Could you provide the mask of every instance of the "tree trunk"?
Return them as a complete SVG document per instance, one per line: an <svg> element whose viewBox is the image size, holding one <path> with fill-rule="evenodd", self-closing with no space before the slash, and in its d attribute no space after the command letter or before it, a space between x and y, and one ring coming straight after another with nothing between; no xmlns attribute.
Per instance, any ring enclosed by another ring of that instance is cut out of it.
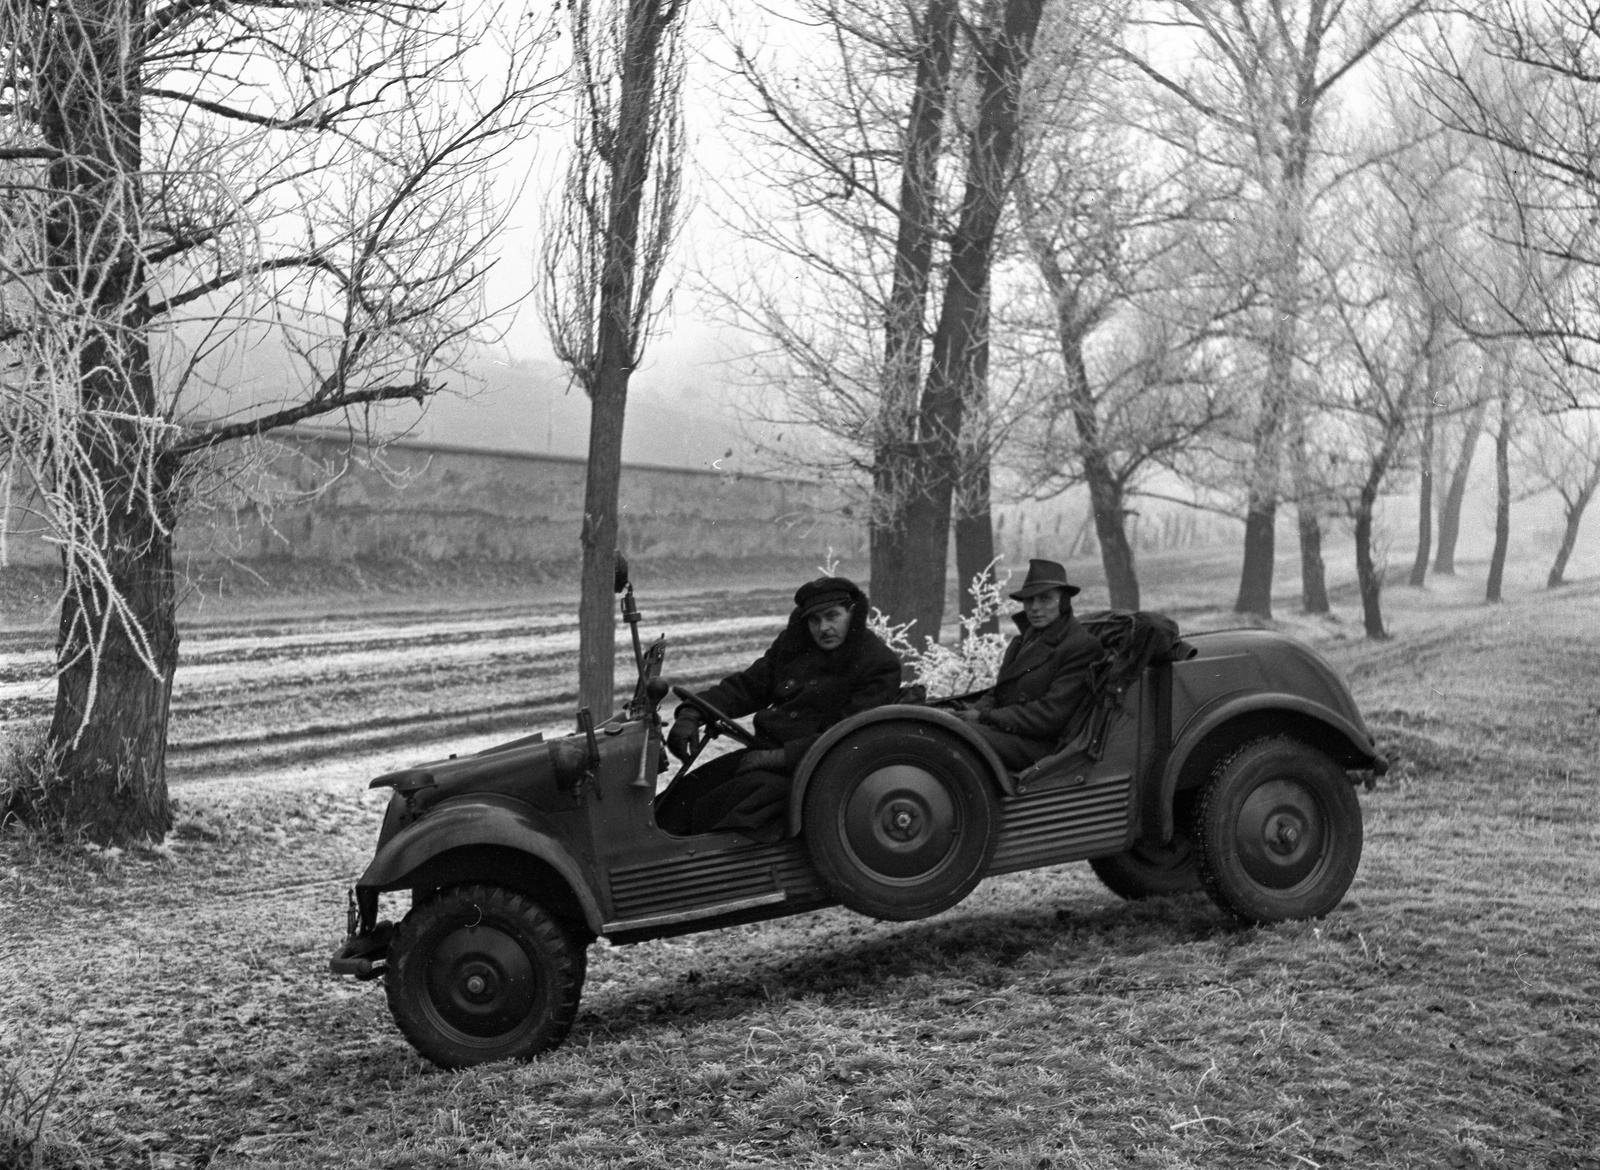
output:
<svg viewBox="0 0 1600 1170"><path fill-rule="evenodd" d="M963 508L955 523L957 575L960 590L959 611L963 618L970 616L976 605L969 588L971 582L991 565L996 555L990 503L990 468L986 459L981 464L970 469L963 493L967 498L967 506ZM999 632L999 615L994 615L978 629L978 634Z"/></svg>
<svg viewBox="0 0 1600 1170"><path fill-rule="evenodd" d="M50 486L81 499L82 543L62 551L66 593L57 638L58 689L47 741L59 767L59 780L38 812L59 818L60 827L102 843L162 838L173 820L165 775L166 729L178 643L172 545L177 460L162 455L148 338L148 305L142 256L140 44L128 41L144 29L143 4L85 0L67 17L49 22L33 89L44 140L60 154L46 169L45 241L51 288L63 301L86 318L76 353L79 418L76 440L90 467Z"/></svg>
<svg viewBox="0 0 1600 1170"><path fill-rule="evenodd" d="M1067 383L1068 397L1081 446L1083 470L1107 585L1109 605L1115 609L1138 610L1141 602L1133 549L1126 531L1127 512L1122 487L1111 466L1109 456L1102 443L1098 414L1082 353L1082 335L1075 322L1067 319L1058 295L1058 333ZM1064 280L1053 256L1041 264L1053 291L1064 291Z"/></svg>
<svg viewBox="0 0 1600 1170"><path fill-rule="evenodd" d="M585 479L585 507L580 536L582 551L579 618L580 655L578 704L589 709L597 724L610 717L615 703L615 634L617 614L613 589L618 530L618 502L628 376L626 369L605 371L591 399L590 430Z"/></svg>
<svg viewBox="0 0 1600 1170"><path fill-rule="evenodd" d="M595 320L595 367L582 375L591 401L591 430L585 488L584 519L581 531L579 702L599 722L610 716L615 694L615 617L613 589L622 438L630 373L637 366L644 342L634 303L638 265L639 227L655 142L653 100L661 44L679 7L664 0L630 0L621 63L615 132L602 160L610 170L609 202Z"/></svg>
<svg viewBox="0 0 1600 1170"><path fill-rule="evenodd" d="M1302 605L1304 613L1313 615L1329 613L1331 608L1327 591L1325 565L1322 553L1322 533L1319 518L1314 507L1306 502L1297 506L1302 584Z"/></svg>
<svg viewBox="0 0 1600 1170"><path fill-rule="evenodd" d="M1004 0L1002 26L982 39L977 52L978 113L967 157L967 180L958 222L952 241L948 275L919 415L919 457L904 509L908 613L920 629L936 635L942 624L952 499L960 465L960 440L964 406L981 347L996 233L1009 188L1009 175L1017 132L1021 81L1045 0Z"/></svg>
<svg viewBox="0 0 1600 1170"><path fill-rule="evenodd" d="M1133 550L1125 529L1126 514L1120 485L1102 464L1092 470L1089 482L1096 534L1100 543L1103 570L1106 576L1109 606L1114 609L1137 610L1142 603Z"/></svg>
<svg viewBox="0 0 1600 1170"><path fill-rule="evenodd" d="M1305 424L1305 409L1296 403L1293 412L1293 438L1292 449L1300 565L1302 611L1307 614L1324 614L1329 612L1325 565L1322 553L1322 530L1317 505L1323 492L1310 473Z"/></svg>
<svg viewBox="0 0 1600 1170"><path fill-rule="evenodd" d="M1590 500L1600 481L1592 477L1580 491L1566 501L1565 522L1563 536L1547 580L1547 588L1554 589L1563 585L1565 568L1574 549L1582 517Z"/></svg>
<svg viewBox="0 0 1600 1170"><path fill-rule="evenodd" d="M1267 383L1264 388L1261 413L1254 431L1252 464L1248 492L1240 582L1234 612L1270 618L1272 613L1272 592L1275 563L1275 539L1284 410L1289 389L1292 353L1292 321L1285 315L1280 315L1269 354Z"/></svg>
<svg viewBox="0 0 1600 1170"><path fill-rule="evenodd" d="M1234 607L1235 612L1270 618L1275 553L1276 500L1264 494L1257 495L1252 489L1252 501L1247 509L1239 590Z"/></svg>
<svg viewBox="0 0 1600 1170"><path fill-rule="evenodd" d="M1436 373L1437 361L1430 355L1428 371L1430 385L1424 410L1419 456L1420 472L1419 480L1417 549L1408 582L1411 587L1421 587L1425 584L1428 565L1432 549L1433 480Z"/></svg>
<svg viewBox="0 0 1600 1170"><path fill-rule="evenodd" d="M1090 509L1101 552L1111 608L1137 610L1141 603L1133 550L1126 533L1126 510L1122 484L1113 470L1109 453L1102 442L1098 404L1090 384L1083 356L1084 322L1079 318L1078 309L1057 255L1043 238L1029 232L1035 260L1055 307L1057 339L1062 358L1067 400L1079 442L1080 460L1090 499ZM1073 556L1077 541L1064 555Z"/></svg>
<svg viewBox="0 0 1600 1170"><path fill-rule="evenodd" d="M922 28L903 159L893 281L885 321L885 356L873 469L873 505L869 513L870 588L873 605L896 621L909 620L913 609L913 563L904 528L904 503L912 490L917 456L917 396L921 380L921 357L928 290L937 222L937 163L942 143L959 6L956 0L929 0ZM916 631L937 638L938 631Z"/></svg>
<svg viewBox="0 0 1600 1170"><path fill-rule="evenodd" d="M1298 303L1293 275L1281 273L1274 301L1274 324L1269 338L1266 381L1263 387L1261 411L1254 429L1239 591L1234 606L1235 612L1270 618L1272 613L1272 591L1275 568L1275 535L1285 415L1292 389L1293 360L1296 341L1295 319ZM1298 257L1297 245L1288 255Z"/></svg>
<svg viewBox="0 0 1600 1170"><path fill-rule="evenodd" d="M1287 122L1288 140L1275 192L1274 259L1269 305L1273 317L1267 341L1267 367L1260 414L1253 432L1242 565L1235 611L1270 618L1275 567L1275 531L1285 422L1294 396L1294 365L1298 351L1298 320L1301 309L1300 266L1303 252L1302 219L1306 166L1309 159L1317 94L1305 88L1312 83L1310 73L1297 78L1300 96Z"/></svg>
<svg viewBox="0 0 1600 1170"><path fill-rule="evenodd" d="M981 341L972 374L971 395L966 410L986 423L980 432L981 443L970 444L962 474L959 496L960 504L955 525L958 595L958 610L964 620L976 610L976 602L969 587L975 578L989 570L996 556L991 494L991 468L987 437L987 377L989 354L988 336L989 316L985 305ZM995 613L976 630L979 634L999 632L999 616Z"/></svg>
<svg viewBox="0 0 1600 1170"><path fill-rule="evenodd" d="M1480 402L1468 420L1457 459L1451 473L1447 490L1440 506L1438 540L1433 569L1436 575L1455 575L1455 554L1459 531L1460 516L1471 464L1481 433L1487 406L1486 402Z"/></svg>
<svg viewBox="0 0 1600 1170"><path fill-rule="evenodd" d="M86 588L63 603L57 643L58 662L67 663L59 678L48 743L59 756L61 788L50 796L46 811L69 833L80 831L99 844L161 839L173 825L165 770L165 753L172 683L179 646L176 619L177 594L170 529L161 532L137 500L135 508L117 508L107 549L111 581L132 620L108 611L110 600L101 588ZM137 647L142 643L157 670L153 673ZM97 654L92 651L102 626L107 632Z"/></svg>
<svg viewBox="0 0 1600 1170"><path fill-rule="evenodd" d="M1503 572L1509 543L1511 493L1509 465L1509 451L1512 428L1510 393L1503 389L1500 400L1500 415L1495 444L1497 500L1494 548L1491 557L1485 600L1493 604L1502 601Z"/></svg>
<svg viewBox="0 0 1600 1170"><path fill-rule="evenodd" d="M1378 488L1373 477L1369 477L1359 496L1355 516L1355 550L1359 592L1362 600L1364 627L1367 638L1376 640L1388 637L1383 625L1381 611L1381 582L1372 557L1372 514Z"/></svg>
<svg viewBox="0 0 1600 1170"><path fill-rule="evenodd" d="M1358 586L1362 601L1365 634L1369 639L1378 640L1387 638L1381 615L1381 599L1382 581L1372 556L1372 523L1373 509L1389 467L1399 447L1405 428L1407 403L1403 397L1386 421L1383 440L1370 465L1357 500L1355 534Z"/></svg>

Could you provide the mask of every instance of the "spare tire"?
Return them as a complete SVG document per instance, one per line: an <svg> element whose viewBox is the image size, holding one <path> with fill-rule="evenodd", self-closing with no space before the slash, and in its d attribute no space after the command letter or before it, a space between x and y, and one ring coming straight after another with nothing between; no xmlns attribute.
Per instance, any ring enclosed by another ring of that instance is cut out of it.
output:
<svg viewBox="0 0 1600 1170"><path fill-rule="evenodd" d="M804 835L811 861L836 899L849 908L882 920L905 921L929 917L958 903L978 884L992 859L1000 822L999 804L990 770L976 750L946 731L917 722L886 722L867 725L836 744L814 770L806 791L803 818Z"/></svg>

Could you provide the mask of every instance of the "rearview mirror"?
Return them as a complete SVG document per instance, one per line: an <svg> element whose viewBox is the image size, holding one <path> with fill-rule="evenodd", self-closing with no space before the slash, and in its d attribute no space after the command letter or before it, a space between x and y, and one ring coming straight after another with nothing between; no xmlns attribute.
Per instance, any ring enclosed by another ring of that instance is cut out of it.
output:
<svg viewBox="0 0 1600 1170"><path fill-rule="evenodd" d="M629 585L629 567L626 557L618 550L615 554L613 593L621 593Z"/></svg>

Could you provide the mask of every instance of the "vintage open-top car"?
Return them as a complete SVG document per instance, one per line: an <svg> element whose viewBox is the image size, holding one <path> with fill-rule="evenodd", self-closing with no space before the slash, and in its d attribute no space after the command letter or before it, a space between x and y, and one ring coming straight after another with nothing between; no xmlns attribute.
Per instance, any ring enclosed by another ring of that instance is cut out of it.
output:
<svg viewBox="0 0 1600 1170"><path fill-rule="evenodd" d="M905 703L872 709L834 725L811 748L796 771L788 812L790 837L769 845L729 832L674 837L655 825L657 781L666 764L659 706L670 690L660 676L665 643L641 649L633 591L620 564L617 584L633 639L639 682L625 710L596 727L582 710L574 733L548 740L535 734L482 751L380 776L370 786L392 790L374 856L352 891L346 942L330 961L334 974L383 979L393 1016L404 1035L427 1059L447 1068L533 1055L561 1043L576 1016L589 942L602 936L618 945L778 917L838 904L881 919L913 920L954 907L986 876L1086 859L1109 889L1128 899L1204 890L1233 917L1253 924L1324 915L1341 901L1360 863L1363 821L1353 785L1387 768L1345 685L1318 654L1287 636L1255 629L1199 634L1121 678L1106 671L1095 718L1061 751L1020 773L1009 772L970 726L935 704ZM703 713L706 729L695 750L723 733L750 742L749 732L689 691L669 688ZM398 925L379 920L380 895L409 890L411 908Z"/></svg>

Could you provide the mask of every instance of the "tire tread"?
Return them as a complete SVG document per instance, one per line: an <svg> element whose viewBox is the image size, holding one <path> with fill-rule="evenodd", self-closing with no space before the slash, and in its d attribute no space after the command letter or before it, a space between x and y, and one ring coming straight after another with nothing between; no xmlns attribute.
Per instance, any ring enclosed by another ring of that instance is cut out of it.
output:
<svg viewBox="0 0 1600 1170"><path fill-rule="evenodd" d="M1354 809L1354 843L1348 874L1342 882L1335 879L1313 904L1300 914L1276 914L1259 898L1256 906L1247 905L1237 890L1231 888L1224 870L1225 858L1218 855L1218 843L1211 829L1216 808L1222 799L1223 780L1247 755L1270 748L1287 747L1312 755L1330 768L1338 769L1338 765L1317 749L1291 736L1278 735L1261 737L1244 742L1217 763L1203 789L1196 811L1195 819L1199 874L1206 892L1215 903L1238 921L1247 925L1265 924L1290 918L1300 919L1321 917L1336 907L1346 893L1358 867L1362 848L1362 829L1360 807L1351 789L1349 799ZM1330 832L1337 830L1337 825L1330 825Z"/></svg>
<svg viewBox="0 0 1600 1170"><path fill-rule="evenodd" d="M403 920L391 944L385 990L391 1013L399 1030L417 1051L441 1068L456 1069L491 1060L530 1058L558 1046L568 1035L577 1015L587 964L587 950L570 927L530 897L499 885L473 883L440 889L412 908ZM545 1026L534 1030L526 1042L501 1055L483 1056L440 1035L406 997L406 983L409 973L408 960L416 961L415 943L444 900L457 897L468 899L493 916L519 923L555 967L554 997Z"/></svg>

